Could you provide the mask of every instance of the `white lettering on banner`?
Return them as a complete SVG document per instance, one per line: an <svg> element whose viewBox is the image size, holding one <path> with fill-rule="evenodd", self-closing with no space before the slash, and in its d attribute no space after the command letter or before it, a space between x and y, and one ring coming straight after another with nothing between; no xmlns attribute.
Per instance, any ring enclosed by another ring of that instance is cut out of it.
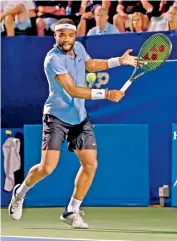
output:
<svg viewBox="0 0 177 241"><path fill-rule="evenodd" d="M106 85L108 83L109 79L109 74L105 72L101 72L97 74L98 82L96 85L97 88L99 88L103 85Z"/></svg>
<svg viewBox="0 0 177 241"><path fill-rule="evenodd" d="M175 130L174 133L174 138L172 139L176 140L177 138L177 132Z"/></svg>
<svg viewBox="0 0 177 241"><path fill-rule="evenodd" d="M176 187L177 185L177 178L174 184L174 187Z"/></svg>
<svg viewBox="0 0 177 241"><path fill-rule="evenodd" d="M93 88L94 87L99 88L103 85L104 85L108 84L109 80L109 74L106 72L100 72L96 74L97 76L97 80L94 82L90 82L88 85L89 88Z"/></svg>

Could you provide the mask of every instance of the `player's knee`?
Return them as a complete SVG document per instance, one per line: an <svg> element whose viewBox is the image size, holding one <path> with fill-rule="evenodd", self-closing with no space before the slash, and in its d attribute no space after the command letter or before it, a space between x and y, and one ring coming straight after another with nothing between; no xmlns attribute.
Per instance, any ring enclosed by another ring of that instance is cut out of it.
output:
<svg viewBox="0 0 177 241"><path fill-rule="evenodd" d="M53 166L47 165L43 165L42 167L41 165L41 170L44 177L46 176L50 176L48 175L52 174L52 172L53 172L55 168L51 167Z"/></svg>
<svg viewBox="0 0 177 241"><path fill-rule="evenodd" d="M45 177L45 176L49 176L55 169L57 166L59 159L60 153L59 151L51 150L44 150L43 149L42 154L40 165L40 168L39 166L41 174L41 175Z"/></svg>
<svg viewBox="0 0 177 241"><path fill-rule="evenodd" d="M90 163L85 164L84 166L83 164L83 169L84 167L85 172L89 173L87 174L94 173L95 172L98 166L98 163L96 159L94 160Z"/></svg>

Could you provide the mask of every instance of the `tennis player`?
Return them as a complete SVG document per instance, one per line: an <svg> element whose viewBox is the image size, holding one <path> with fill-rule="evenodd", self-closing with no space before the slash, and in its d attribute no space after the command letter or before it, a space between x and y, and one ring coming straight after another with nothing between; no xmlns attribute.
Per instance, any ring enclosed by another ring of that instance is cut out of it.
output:
<svg viewBox="0 0 177 241"><path fill-rule="evenodd" d="M97 167L97 146L93 131L84 105L85 99L90 99L95 100L106 99L114 102L118 102L124 97L124 93L118 90L92 89L87 88L85 77L85 67L89 72L99 71L123 65L129 65L136 66L136 57L128 55L133 50L128 50L121 58L111 58L107 60L92 59L88 54L83 46L80 42L75 41L76 35L76 27L71 19L62 19L57 22L54 35L56 42L55 46L48 52L44 62L45 73L47 77L49 85L49 96L44 106L42 145L42 153L41 162L30 169L28 174L23 183L19 184L14 187L11 201L9 207L9 215L15 220L19 220L22 215L23 202L26 194L35 184L49 175L53 172L57 165L59 160L61 147L66 139L68 143L68 149L76 154L79 159L81 166L75 180L75 187L69 203L60 218L64 222L70 225L74 228L79 228L84 229L89 228L87 224L82 218L79 209L82 202L92 183Z"/></svg>

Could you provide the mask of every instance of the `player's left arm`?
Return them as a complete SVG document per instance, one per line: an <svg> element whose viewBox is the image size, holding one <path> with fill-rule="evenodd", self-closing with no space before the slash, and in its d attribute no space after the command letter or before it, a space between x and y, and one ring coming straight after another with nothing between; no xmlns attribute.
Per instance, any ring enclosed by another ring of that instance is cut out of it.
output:
<svg viewBox="0 0 177 241"><path fill-rule="evenodd" d="M137 56L132 56L128 54L134 50L130 49L126 51L121 57L113 58L107 60L99 59L92 59L91 56L85 64L86 65L86 69L90 72L94 72L109 69L107 68L111 68L123 65L128 65L136 67L137 65Z"/></svg>

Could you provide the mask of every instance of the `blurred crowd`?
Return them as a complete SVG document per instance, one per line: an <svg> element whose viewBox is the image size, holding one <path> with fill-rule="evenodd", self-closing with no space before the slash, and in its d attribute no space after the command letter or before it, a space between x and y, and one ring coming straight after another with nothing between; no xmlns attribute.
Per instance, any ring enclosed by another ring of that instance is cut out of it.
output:
<svg viewBox="0 0 177 241"><path fill-rule="evenodd" d="M88 35L119 34L125 32L163 31L173 30L177 30L177 0L171 1L164 0L158 1L150 1L144 0L140 1L122 0L104 0L100 1L88 0L76 1L78 0L52 1L34 1L30 0L26 1L18 0L20 1L9 1L1 0L0 26L1 34L9 36L20 35L33 35L44 36L53 34L55 25L58 20L62 18L71 18L77 26L77 36Z"/></svg>

